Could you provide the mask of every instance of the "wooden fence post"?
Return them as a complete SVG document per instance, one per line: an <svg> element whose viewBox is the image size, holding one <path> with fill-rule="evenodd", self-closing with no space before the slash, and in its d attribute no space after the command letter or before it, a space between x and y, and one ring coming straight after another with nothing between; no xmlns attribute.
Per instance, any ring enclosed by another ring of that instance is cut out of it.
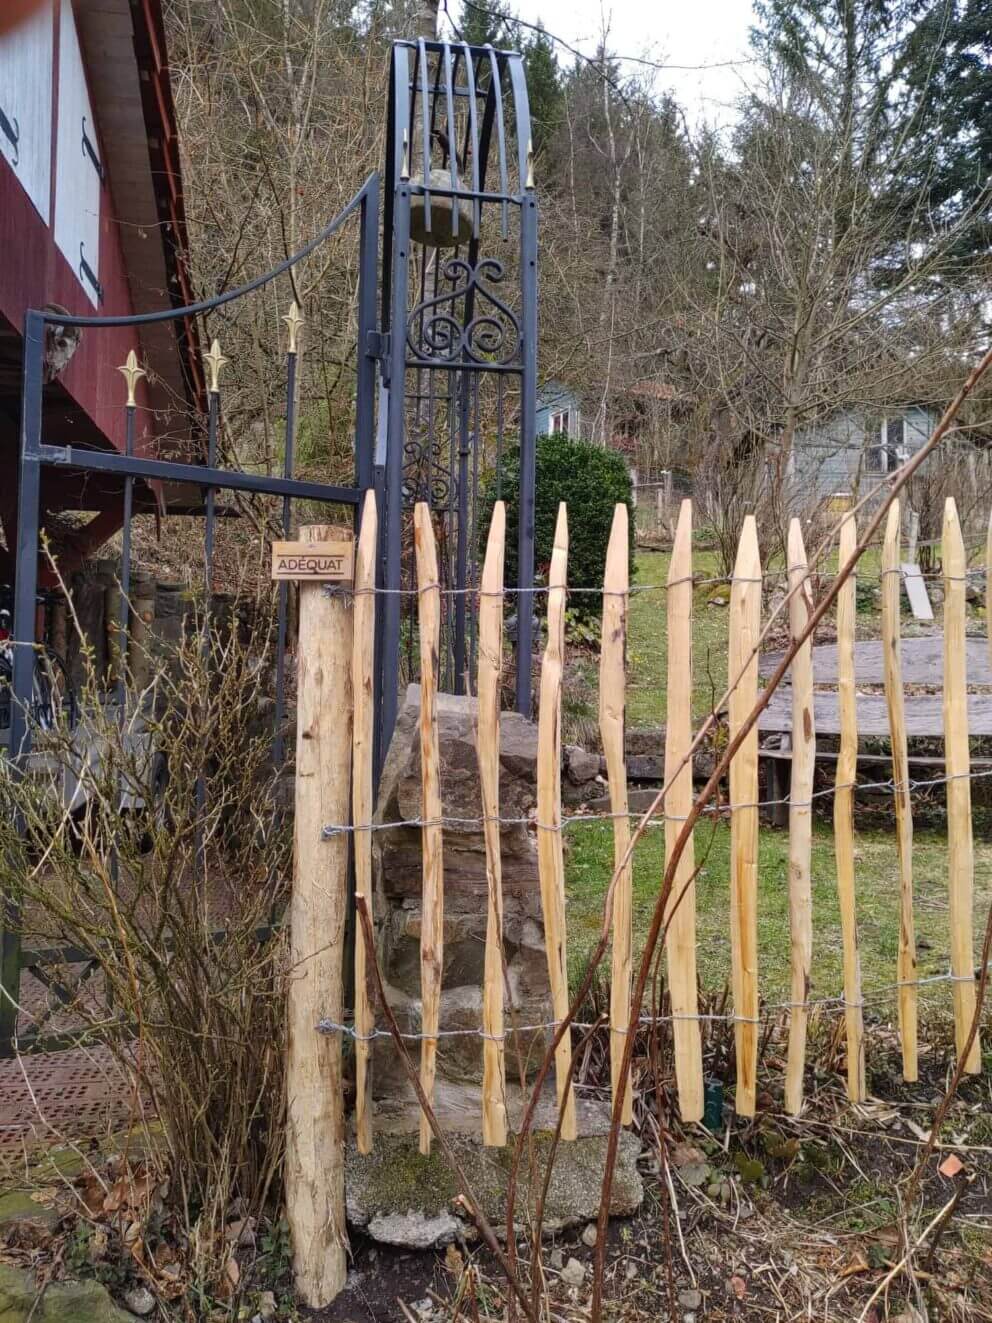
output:
<svg viewBox="0 0 992 1323"><path fill-rule="evenodd" d="M861 974L856 911L853 810L858 748L855 671L856 579L853 573L841 588L837 601L838 696L840 720L840 747L836 770L834 805L835 854L843 949L845 1023L847 1056L847 1090L851 1102L862 1102L865 1097L865 1058ZM838 574L856 552L857 532L855 516L851 513L844 520L840 528Z"/></svg>
<svg viewBox="0 0 992 1323"><path fill-rule="evenodd" d="M421 980L422 1017L421 1085L429 1102L433 1104L443 964L443 838L437 705L437 693L440 634L440 586L435 538L429 505L421 501L415 505L414 537L418 590L419 643L421 672L420 737L422 785L422 815ZM419 1150L423 1155L430 1153L432 1134L426 1115L420 1117Z"/></svg>
<svg viewBox="0 0 992 1323"><path fill-rule="evenodd" d="M564 652L564 624L568 545L567 506L559 505L548 583L547 642L541 666L538 730L538 773L537 800L538 865L553 1016L560 1023L568 1013L567 960L561 801L561 704ZM561 1138L573 1141L577 1136L574 1090L568 1082L572 1056L570 1033L564 1034L555 1052L557 1099L562 1113Z"/></svg>
<svg viewBox="0 0 992 1323"><path fill-rule="evenodd" d="M612 969L610 991L610 1050L612 1096L615 1101L620 1083L620 1068L630 1016L632 921L632 861L623 862L631 839L624 743L626 643L629 588L629 536L627 504L616 504L605 564L599 690L599 723L608 776L614 845L614 869L620 869L613 899ZM622 1124L629 1125L632 1120L632 1092L628 1081L622 1105Z"/></svg>
<svg viewBox="0 0 992 1323"><path fill-rule="evenodd" d="M377 510L374 491L369 490L365 497L356 556L354 588L354 632L352 662L352 687L354 705L352 796L354 835L355 894L364 897L372 914L373 725L374 711L373 678ZM375 1024L369 991L366 948L360 932L356 932L354 945L356 1056L356 1097L355 1108L356 1140L359 1153L368 1154L372 1149L370 1082L371 1035Z"/></svg>
<svg viewBox="0 0 992 1323"><path fill-rule="evenodd" d="M322 833L327 824L347 824L349 815L352 703L351 679L352 613L350 594L330 594L321 582L301 583L300 599L295 808L295 874L290 909L291 972L288 999L287 1122L286 1193L296 1286L308 1307L324 1308L344 1286L347 1274L344 1175L345 1142L341 1034L318 1035L316 1025L323 1016L340 1023L343 1015L343 956L347 901L349 845L346 831L324 840ZM300 540L307 542L352 542L352 529L317 525L300 528Z"/></svg>
<svg viewBox="0 0 992 1323"><path fill-rule="evenodd" d="M731 948L737 1082L735 1109L742 1117L755 1115L759 1008L757 939L758 809L758 730L755 724L730 764L731 838ZM731 679L741 677L729 699L729 736L732 740L755 704L758 691L758 654L761 608L761 567L755 517L749 515L744 520L733 575L730 604L728 673Z"/></svg>
<svg viewBox="0 0 992 1323"><path fill-rule="evenodd" d="M792 755L789 812L789 897L791 968L791 1005L784 1106L790 1114L798 1114L802 1106L812 948L812 906L811 883L812 802L815 759L815 741L812 642L809 638L798 650L792 664ZM790 600L790 628L793 642L803 633L812 610L812 594L808 578L807 560L799 520L791 520L788 533L788 583L794 594Z"/></svg>
<svg viewBox="0 0 992 1323"><path fill-rule="evenodd" d="M690 500L682 501L667 579L668 651L666 717L665 782L668 788L665 799L666 867L693 802L693 768L690 750L692 735L692 505ZM666 921L666 946L673 1018L676 1077L682 1121L701 1121L704 1110L701 1037L697 1006L695 866L693 839L689 837L673 879Z"/></svg>
<svg viewBox="0 0 992 1323"><path fill-rule="evenodd" d="M970 759L967 702L966 608L966 557L955 502L949 497L945 503L942 537L942 553L944 580L944 677L943 708L947 783L949 927L956 1047L960 1055L969 1032L976 1005L973 930L973 892L974 870L970 779ZM976 1034L964 1066L966 1073L981 1072L980 1034Z"/></svg>
<svg viewBox="0 0 992 1323"><path fill-rule="evenodd" d="M506 1088L504 1034L504 969L499 777L500 761L500 695L503 659L502 648L505 530L505 504L498 500L494 505L481 580L478 628L478 726L477 743L487 874L487 924L485 954L483 1006L483 1143L501 1148L506 1142Z"/></svg>
<svg viewBox="0 0 992 1323"><path fill-rule="evenodd" d="M913 823L910 790L901 655L900 612L901 571L900 550L900 502L894 499L889 509L883 543L881 603L885 693L891 741L897 849L900 879L900 927L897 965L898 1009L903 1075L908 1083L918 1079L918 1020L917 969L913 899Z"/></svg>

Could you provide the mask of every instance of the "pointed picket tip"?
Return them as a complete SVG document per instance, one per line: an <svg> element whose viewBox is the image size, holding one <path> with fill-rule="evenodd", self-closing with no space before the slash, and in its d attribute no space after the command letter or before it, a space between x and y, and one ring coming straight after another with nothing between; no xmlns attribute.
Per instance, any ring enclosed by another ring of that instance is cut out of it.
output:
<svg viewBox="0 0 992 1323"><path fill-rule="evenodd" d="M791 518L788 533L788 552L789 568L800 566L805 569L806 564L806 553L801 524L799 518Z"/></svg>
<svg viewBox="0 0 992 1323"><path fill-rule="evenodd" d="M487 540L483 569L484 577L488 577L497 573L502 574L502 558L504 554L506 516L504 501L496 501L494 505Z"/></svg>
<svg viewBox="0 0 992 1323"><path fill-rule="evenodd" d="M691 565L692 533L692 499L685 498L681 503L671 554L667 580L669 587L677 580L683 580L687 577L686 568L687 564Z"/></svg>
<svg viewBox="0 0 992 1323"><path fill-rule="evenodd" d="M553 550L568 550L568 523L567 506L564 501L559 503L556 521Z"/></svg>
<svg viewBox="0 0 992 1323"><path fill-rule="evenodd" d="M744 519L738 545L733 574L734 579L756 577L760 574L760 554L755 515L747 515Z"/></svg>
<svg viewBox="0 0 992 1323"><path fill-rule="evenodd" d="M628 508L625 502L618 502L615 507L607 549L604 573L604 587L626 590L629 574L629 537Z"/></svg>

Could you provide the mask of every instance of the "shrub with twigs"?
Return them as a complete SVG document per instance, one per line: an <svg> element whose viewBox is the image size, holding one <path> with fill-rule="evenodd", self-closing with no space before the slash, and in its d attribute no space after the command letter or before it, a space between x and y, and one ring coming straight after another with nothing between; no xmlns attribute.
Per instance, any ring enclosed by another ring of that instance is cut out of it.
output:
<svg viewBox="0 0 992 1323"><path fill-rule="evenodd" d="M272 620L266 602L254 601L224 620L199 612L174 650L141 669L150 678L139 688L129 682L123 708L114 701L115 685L88 661L75 730L64 711L47 730L36 729L27 776L0 759L0 888L19 907L25 944L75 948L73 961L92 963L95 973L74 989L70 1011L81 1044L106 1042L130 1085L125 1150L141 1154L157 1173L128 1248L146 1285L166 1300L178 1296L231 1300L242 1276L228 1224L236 1213L241 1235L278 1211L285 1108L283 1066L286 947L279 927L291 876L291 835L272 758ZM77 780L83 805L68 798Z"/></svg>

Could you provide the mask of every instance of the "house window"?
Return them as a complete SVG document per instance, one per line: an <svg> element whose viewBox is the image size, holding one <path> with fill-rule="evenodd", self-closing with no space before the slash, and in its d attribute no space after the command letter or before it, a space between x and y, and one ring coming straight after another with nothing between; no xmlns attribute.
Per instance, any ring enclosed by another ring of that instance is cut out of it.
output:
<svg viewBox="0 0 992 1323"><path fill-rule="evenodd" d="M570 409L563 409L552 412L550 418L550 434L555 435L559 434L569 436Z"/></svg>
<svg viewBox="0 0 992 1323"><path fill-rule="evenodd" d="M904 462L908 455L906 443L906 422L903 416L883 419L879 426L877 443L868 446L866 453L866 472L874 474L884 474L894 471Z"/></svg>

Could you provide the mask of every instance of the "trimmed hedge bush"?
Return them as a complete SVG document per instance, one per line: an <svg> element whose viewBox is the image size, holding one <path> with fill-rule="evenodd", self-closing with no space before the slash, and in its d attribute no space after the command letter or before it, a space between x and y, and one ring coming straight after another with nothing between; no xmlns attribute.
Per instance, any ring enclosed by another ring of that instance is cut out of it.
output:
<svg viewBox="0 0 992 1323"><path fill-rule="evenodd" d="M540 436L536 440L535 571L538 582L546 581L551 556L559 502L567 503L569 520L568 584L570 588L602 588L607 547L615 505L622 500L630 509L630 546L633 553L634 531L631 479L623 458L616 452L562 435ZM498 495L506 502L507 524L505 581L508 586L517 582L517 542L519 522L519 447L504 455L499 493L495 473L488 474L481 488L479 514L480 560L484 553L492 509ZM584 592L571 597L568 604L577 616L599 617L603 608L600 595Z"/></svg>

